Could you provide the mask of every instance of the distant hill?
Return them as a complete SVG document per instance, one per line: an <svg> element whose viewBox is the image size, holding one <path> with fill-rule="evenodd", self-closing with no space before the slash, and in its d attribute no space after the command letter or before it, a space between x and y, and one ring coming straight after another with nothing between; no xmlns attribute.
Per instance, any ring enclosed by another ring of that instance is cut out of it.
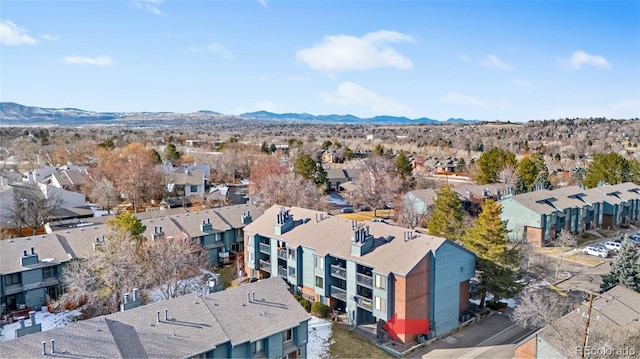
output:
<svg viewBox="0 0 640 359"><path fill-rule="evenodd" d="M0 122L17 125L24 124L40 124L44 123L61 125L80 124L91 124L117 122L156 120L175 120L184 118L199 119L205 120L218 118L219 116L236 117L232 115L224 115L218 112L207 110L202 110L192 113L154 112L96 112L73 108L44 108L28 106L10 102L0 102ZM474 123L478 120L450 119L444 122L424 117L416 119L410 119L405 117L387 116L377 116L369 118L362 118L351 115L339 115L335 114L325 115L313 115L306 113L284 113L280 114L264 111L239 114L239 118L272 121L287 121L317 123L379 124L431 124L454 123Z"/></svg>
<svg viewBox="0 0 640 359"><path fill-rule="evenodd" d="M369 118L362 118L352 115L339 115L335 114L327 115L313 115L306 113L286 113L280 114L264 111L257 111L259 112L243 113L238 116L245 118L273 120L302 121L320 123L318 122L337 123L372 124L440 124L440 121L424 117L416 119L410 119L405 117L387 116L377 116Z"/></svg>

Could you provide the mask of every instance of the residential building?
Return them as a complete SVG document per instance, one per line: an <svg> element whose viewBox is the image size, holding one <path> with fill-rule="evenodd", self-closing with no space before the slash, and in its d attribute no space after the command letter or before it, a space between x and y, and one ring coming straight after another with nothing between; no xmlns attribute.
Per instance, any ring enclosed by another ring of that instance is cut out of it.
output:
<svg viewBox="0 0 640 359"><path fill-rule="evenodd" d="M0 351L3 357L19 358L49 356L59 356L79 358L107 357L112 358L298 358L307 357L308 327L309 315L289 292L287 284L281 278L273 278L210 294L193 293L165 301L141 306L113 314L76 322L63 327L35 333L0 343Z"/></svg>
<svg viewBox="0 0 640 359"><path fill-rule="evenodd" d="M107 228L103 225L92 225L70 228L43 235L16 238L0 241L0 304L4 308L0 312L16 310L22 308L39 308L62 293L60 278L65 265L73 259L89 258L104 239ZM244 234L243 229L252 219L260 216L262 211L250 204L222 207L200 212L183 213L142 220L142 224L146 226L145 237L150 240L170 239L175 236L186 236L201 244L207 252L211 263L216 266L234 262L243 263L244 247Z"/></svg>
<svg viewBox="0 0 640 359"><path fill-rule="evenodd" d="M584 357L634 357L639 354L640 349L636 343L625 341L625 335L640 332L640 294L623 286L619 285L604 293L594 295L592 306L587 302L558 319L551 325L547 325L519 343L515 347L515 359L553 358L568 358L581 357L582 350L586 348ZM585 348L583 339L586 331L589 339ZM590 318L588 326L586 323L588 316Z"/></svg>
<svg viewBox="0 0 640 359"><path fill-rule="evenodd" d="M361 170L354 169L330 168L326 169L327 173L327 178L330 184L330 188L333 190L339 191L341 185L346 183L351 182L360 175Z"/></svg>
<svg viewBox="0 0 640 359"><path fill-rule="evenodd" d="M392 334L385 328L399 321L403 323L423 323L416 330L396 332L398 341L405 343L412 342L421 334L431 337L444 335L458 327L462 315L469 309L469 279L475 275L475 255L447 239L427 235L383 223L370 223L366 225L318 211L294 207L288 208L273 206L245 228L245 264L250 276L259 278L282 277L293 287L295 292L312 301L321 302L337 310L346 312L349 324L355 325L375 323L378 336Z"/></svg>
<svg viewBox="0 0 640 359"><path fill-rule="evenodd" d="M638 221L640 217L640 186L629 182L615 185L602 185L588 190L578 186L565 187L552 190L540 190L503 198L501 202L502 210L502 220L507 222L507 228L511 230L510 239L517 240L524 238L529 242L539 246L549 245L563 229L574 234L580 234L586 231L602 228L617 228Z"/></svg>

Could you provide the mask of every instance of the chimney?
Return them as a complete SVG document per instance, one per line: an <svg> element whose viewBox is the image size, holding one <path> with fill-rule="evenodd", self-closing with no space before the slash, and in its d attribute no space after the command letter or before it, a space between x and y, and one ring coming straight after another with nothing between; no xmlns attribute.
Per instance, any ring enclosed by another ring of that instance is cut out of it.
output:
<svg viewBox="0 0 640 359"><path fill-rule="evenodd" d="M126 304L130 302L130 294L128 293L124 293L124 303Z"/></svg>
<svg viewBox="0 0 640 359"><path fill-rule="evenodd" d="M30 251L31 255L35 255L35 249L32 245L30 248Z"/></svg>
<svg viewBox="0 0 640 359"><path fill-rule="evenodd" d="M168 321L169 320L168 313L168 309L165 308L164 311L165 317L165 321Z"/></svg>
<svg viewBox="0 0 640 359"><path fill-rule="evenodd" d="M42 356L46 356L47 355L46 350L46 341L42 341Z"/></svg>
<svg viewBox="0 0 640 359"><path fill-rule="evenodd" d="M19 320L20 328L25 328L25 318L23 317L19 317L18 320Z"/></svg>
<svg viewBox="0 0 640 359"><path fill-rule="evenodd" d="M207 224L210 224L210 218L207 218Z"/></svg>
<svg viewBox="0 0 640 359"><path fill-rule="evenodd" d="M254 301L255 301L255 291L252 291L251 294L251 300Z"/></svg>
<svg viewBox="0 0 640 359"><path fill-rule="evenodd" d="M250 303L251 301L251 296L250 292L247 292L247 303Z"/></svg>
<svg viewBox="0 0 640 359"><path fill-rule="evenodd" d="M23 257L27 257L28 255L28 253L26 249L24 250L23 251Z"/></svg>
<svg viewBox="0 0 640 359"><path fill-rule="evenodd" d="M157 316L157 323L160 323L160 311L158 311L156 312Z"/></svg>
<svg viewBox="0 0 640 359"><path fill-rule="evenodd" d="M138 299L138 288L133 288L132 291L133 301L138 301L139 297Z"/></svg>
<svg viewBox="0 0 640 359"><path fill-rule="evenodd" d="M36 312L34 311L29 311L30 323L31 326L34 326L36 323Z"/></svg>
<svg viewBox="0 0 640 359"><path fill-rule="evenodd" d="M51 339L51 353L54 354L55 354L55 339Z"/></svg>

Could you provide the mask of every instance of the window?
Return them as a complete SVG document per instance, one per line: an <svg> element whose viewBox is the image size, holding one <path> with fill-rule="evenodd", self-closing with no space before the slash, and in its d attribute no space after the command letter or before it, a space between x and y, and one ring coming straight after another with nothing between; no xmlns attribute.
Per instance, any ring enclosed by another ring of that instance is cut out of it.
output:
<svg viewBox="0 0 640 359"><path fill-rule="evenodd" d="M248 236L248 241L247 245L249 246L253 246L254 240L254 236Z"/></svg>
<svg viewBox="0 0 640 359"><path fill-rule="evenodd" d="M315 260L315 268L318 269L323 270L324 268L324 257L314 256Z"/></svg>
<svg viewBox="0 0 640 359"><path fill-rule="evenodd" d="M386 312L386 306L385 299L375 296L375 309L382 312Z"/></svg>
<svg viewBox="0 0 640 359"><path fill-rule="evenodd" d="M384 289L386 288L385 277L375 274L375 287L380 289Z"/></svg>
<svg viewBox="0 0 640 359"><path fill-rule="evenodd" d="M190 186L190 192L193 193L197 193L198 191L198 187L197 185L194 185Z"/></svg>
<svg viewBox="0 0 640 359"><path fill-rule="evenodd" d="M248 259L249 263L253 263L252 264L255 262L254 259L254 253L249 252L248 255Z"/></svg>
<svg viewBox="0 0 640 359"><path fill-rule="evenodd" d="M288 256L290 260L295 260L296 258L296 254L295 249L289 248L288 251Z"/></svg>
<svg viewBox="0 0 640 359"><path fill-rule="evenodd" d="M287 342L293 340L293 329L287 329L283 334L283 342Z"/></svg>
<svg viewBox="0 0 640 359"><path fill-rule="evenodd" d="M7 286L16 284L20 284L20 277L19 273L14 273L6 276L6 284Z"/></svg>
<svg viewBox="0 0 640 359"><path fill-rule="evenodd" d="M54 266L49 267L43 268L43 276L44 278L55 277L56 275L56 267Z"/></svg>
<svg viewBox="0 0 640 359"><path fill-rule="evenodd" d="M296 268L294 267L288 267L288 275L292 277L295 277L296 275Z"/></svg>
<svg viewBox="0 0 640 359"><path fill-rule="evenodd" d="M316 276L315 279L316 277L315 283L316 281L316 287L319 288L324 288L324 279L322 277Z"/></svg>
<svg viewBox="0 0 640 359"><path fill-rule="evenodd" d="M263 345L263 340L261 340L251 343L252 350L252 354L255 354L263 351L264 350Z"/></svg>

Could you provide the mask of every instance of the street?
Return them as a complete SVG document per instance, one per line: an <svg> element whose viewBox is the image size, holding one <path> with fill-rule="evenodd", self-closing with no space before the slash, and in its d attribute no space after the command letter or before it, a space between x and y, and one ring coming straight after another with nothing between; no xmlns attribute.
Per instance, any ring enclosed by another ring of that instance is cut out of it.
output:
<svg viewBox="0 0 640 359"><path fill-rule="evenodd" d="M522 328L512 323L508 317L510 310L503 314L495 314L465 328L439 341L411 354L409 357L414 358L514 358L514 344L531 335L535 330Z"/></svg>

